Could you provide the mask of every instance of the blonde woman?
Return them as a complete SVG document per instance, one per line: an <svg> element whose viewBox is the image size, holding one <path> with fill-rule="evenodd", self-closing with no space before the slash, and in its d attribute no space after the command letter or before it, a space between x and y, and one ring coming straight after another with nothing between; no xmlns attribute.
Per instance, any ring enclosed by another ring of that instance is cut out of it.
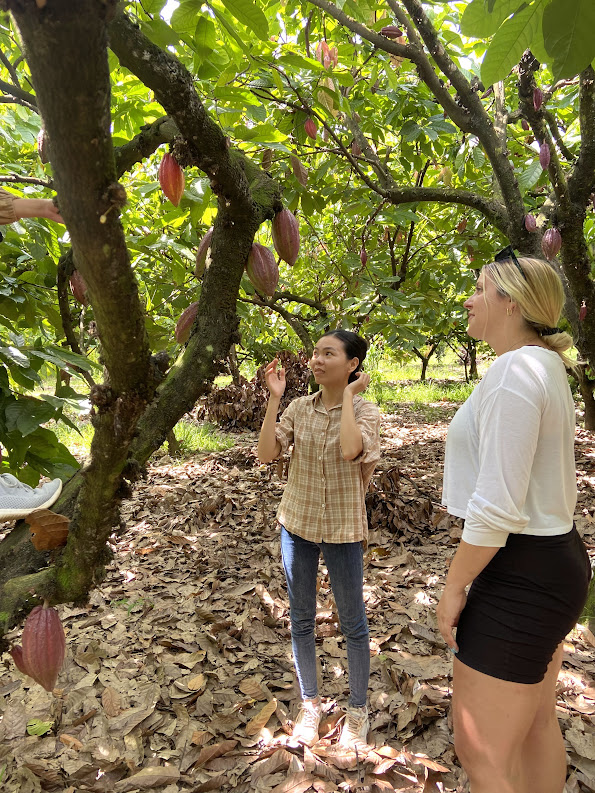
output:
<svg viewBox="0 0 595 793"><path fill-rule="evenodd" d="M557 327L564 301L561 279L548 263L534 258L517 258L510 246L482 269L474 293L466 302L469 336L488 342L498 357L451 423L447 437L443 497L449 513L465 518L462 540L451 565L437 613L440 632L455 655L453 675L453 709L456 752L470 779L471 793L562 793L566 775L565 749L555 712L555 687L562 660L564 637L576 623L586 600L591 571L586 550L573 524L576 493L574 450L575 410L566 371L572 338Z"/></svg>

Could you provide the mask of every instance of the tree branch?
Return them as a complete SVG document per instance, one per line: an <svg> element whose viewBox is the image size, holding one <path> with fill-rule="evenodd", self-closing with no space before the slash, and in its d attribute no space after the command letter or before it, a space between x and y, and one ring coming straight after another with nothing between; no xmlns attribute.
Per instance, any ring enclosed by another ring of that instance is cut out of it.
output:
<svg viewBox="0 0 595 793"><path fill-rule="evenodd" d="M27 103L28 106L35 112L39 112L37 108L37 101L34 95L25 91L18 86L13 85L2 80L0 80L0 91L8 95Z"/></svg>
<svg viewBox="0 0 595 793"><path fill-rule="evenodd" d="M594 191L595 185L595 70L590 66L580 74L579 111L579 119L581 135L579 154L576 164L568 180L570 197L573 203L586 205L590 195Z"/></svg>

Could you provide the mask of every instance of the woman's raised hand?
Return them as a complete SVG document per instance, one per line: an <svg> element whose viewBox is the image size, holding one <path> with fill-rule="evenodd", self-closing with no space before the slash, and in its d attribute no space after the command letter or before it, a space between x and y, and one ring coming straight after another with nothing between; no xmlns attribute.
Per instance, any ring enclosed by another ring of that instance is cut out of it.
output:
<svg viewBox="0 0 595 793"><path fill-rule="evenodd" d="M360 371L355 374L357 379L353 381L346 386L345 391L347 391L353 396L364 391L368 386L370 382L370 376L367 372Z"/></svg>
<svg viewBox="0 0 595 793"><path fill-rule="evenodd" d="M272 396L280 399L283 395L286 387L285 370L283 366L277 370L277 368L280 359L276 358L266 366L264 374L267 387L271 395Z"/></svg>

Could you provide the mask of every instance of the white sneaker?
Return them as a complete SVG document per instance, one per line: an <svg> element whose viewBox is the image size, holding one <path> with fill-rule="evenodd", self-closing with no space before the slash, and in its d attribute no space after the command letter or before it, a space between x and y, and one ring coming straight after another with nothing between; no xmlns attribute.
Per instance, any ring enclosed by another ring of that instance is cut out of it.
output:
<svg viewBox="0 0 595 793"><path fill-rule="evenodd" d="M289 744L292 746L304 745L311 746L319 740L318 728L321 720L322 712L320 704L316 705L311 701L302 701Z"/></svg>
<svg viewBox="0 0 595 793"><path fill-rule="evenodd" d="M40 486L35 489L21 482L15 477L9 474L1 474L0 479L0 522L25 517L35 510L51 506L58 498L62 489L62 483L60 479L55 479Z"/></svg>
<svg viewBox="0 0 595 793"><path fill-rule="evenodd" d="M345 712L345 718L342 729L340 738L338 742L338 746L345 749L353 749L358 744L365 744L367 741L367 734L369 729L368 708L365 706L361 708L346 707Z"/></svg>

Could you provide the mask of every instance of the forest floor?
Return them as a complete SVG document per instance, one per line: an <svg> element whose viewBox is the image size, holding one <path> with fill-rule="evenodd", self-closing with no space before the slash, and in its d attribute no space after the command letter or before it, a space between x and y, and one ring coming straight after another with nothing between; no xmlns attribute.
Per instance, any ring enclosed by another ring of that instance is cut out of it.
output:
<svg viewBox="0 0 595 793"><path fill-rule="evenodd" d="M58 607L67 635L67 660L52 695L18 672L7 654L0 669L0 789L8 793L63 791L195 793L206 791L281 793L348 791L437 793L469 790L454 754L449 714L452 663L436 627L434 610L448 564L461 533L460 520L450 518L439 504L445 433L455 408L437 404L430 415L400 407L399 413L383 416L383 454L369 498L371 526L365 573L365 594L371 631L370 733L368 747L357 753L337 751L335 743L348 690L344 641L338 629L326 569L321 565L317 630L321 688L325 714L320 742L310 749L292 749L286 744L298 703L291 656L287 603L275 515L284 484L273 466L260 467L255 457L255 433L239 434L237 444L227 451L178 460L157 456L123 508L123 527L112 542L114 555L103 584L91 593L88 605ZM575 629L566 642L564 666L558 684L558 712L570 761L566 792L595 791L595 637L586 629ZM595 434L578 429L576 447L580 492L576 521L591 553L595 553Z"/></svg>

